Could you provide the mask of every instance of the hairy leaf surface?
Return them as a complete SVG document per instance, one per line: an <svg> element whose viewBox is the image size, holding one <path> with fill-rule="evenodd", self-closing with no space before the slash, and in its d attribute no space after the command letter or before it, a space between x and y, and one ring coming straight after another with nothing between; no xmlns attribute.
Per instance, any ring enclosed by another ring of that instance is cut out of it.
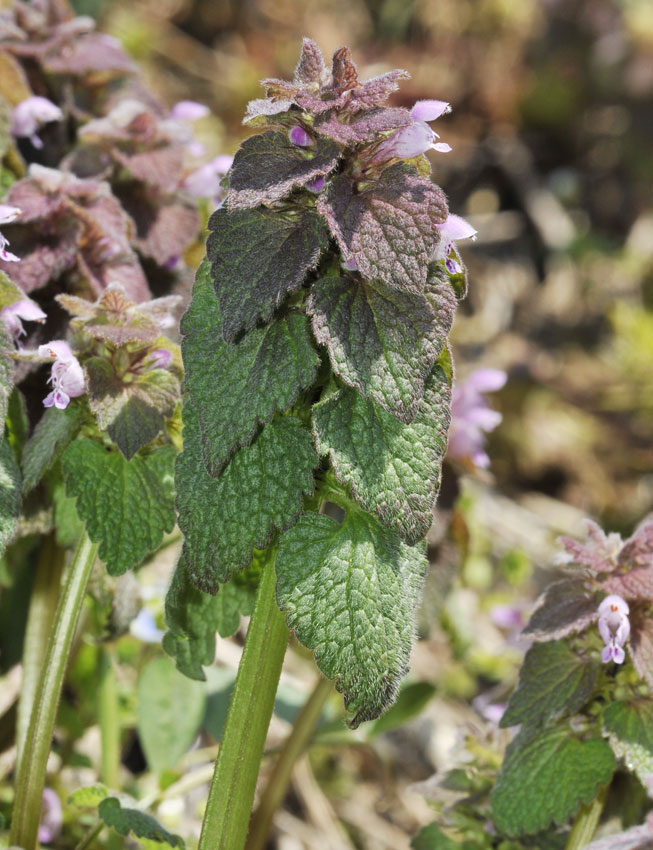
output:
<svg viewBox="0 0 653 850"><path fill-rule="evenodd" d="M175 661L178 670L191 679L206 680L202 667L213 663L215 657L216 631L223 637L231 636L238 628L241 615L249 615L252 611L260 570L256 565L236 574L226 583L221 586L219 591L215 596L202 592L190 581L184 563L180 559L166 597L165 612L168 630L163 639L163 648Z"/></svg>
<svg viewBox="0 0 653 850"><path fill-rule="evenodd" d="M648 618L644 619L639 619L633 623L630 639L630 645L634 666L641 677L653 688L653 620Z"/></svg>
<svg viewBox="0 0 653 850"><path fill-rule="evenodd" d="M302 186L319 176L324 176L334 169L341 154L341 148L330 139L318 137L311 147L300 147L291 143L286 133L269 131L246 139L235 155L230 174L227 204L230 209L251 208L264 204L270 204L287 196L293 188Z"/></svg>
<svg viewBox="0 0 653 850"><path fill-rule="evenodd" d="M523 632L539 641L546 641L558 639L582 630L598 619L598 603L582 582L574 579L565 579L551 584L540 598L536 609Z"/></svg>
<svg viewBox="0 0 653 850"><path fill-rule="evenodd" d="M341 525L324 515L304 514L295 526L282 536L276 562L278 603L286 614L287 622L302 643L314 651L317 665L344 695L346 707L354 714L351 725L377 717L395 698L400 680L405 673L412 644L414 615L426 567L423 548L407 546L392 532L379 525L374 517L351 510Z"/></svg>
<svg viewBox="0 0 653 850"><path fill-rule="evenodd" d="M223 208L216 211L210 219L209 226L212 231L207 243L207 253L211 263L211 274L217 293L223 320L222 334L225 340L230 341L242 330L249 330L261 319L267 319L288 294L301 286L309 270L316 266L321 252L328 242L328 234L320 218L314 211L306 209L292 215L264 209L230 211Z"/></svg>
<svg viewBox="0 0 653 850"><path fill-rule="evenodd" d="M36 426L32 435L25 446L22 463L23 473L23 490L26 494L38 483L49 468L58 458L77 432L80 427L84 417L82 405L74 401L63 410L52 407L46 410Z"/></svg>
<svg viewBox="0 0 653 850"><path fill-rule="evenodd" d="M365 279L379 279L392 286L415 291L422 291L426 282L427 268L440 238L440 233L436 225L445 221L448 214L446 200L441 190L429 180L418 176L414 168L399 162L386 169L371 185L357 192L351 180L342 174L332 179L318 200L318 209L327 219L331 232L338 242L345 260L354 262Z"/></svg>
<svg viewBox="0 0 653 850"><path fill-rule="evenodd" d="M405 422L410 422L417 411L424 389L424 383L440 353L453 320L455 301L451 290L436 279L429 285L426 293L400 291L379 281L365 281L352 277L327 276L314 283L308 301L308 311L312 315L313 329L318 342L327 346L333 370L348 384Z"/></svg>
<svg viewBox="0 0 653 850"><path fill-rule="evenodd" d="M0 555L4 551L16 528L21 509L22 499L21 474L15 459L14 451L5 435L0 443Z"/></svg>
<svg viewBox="0 0 653 850"><path fill-rule="evenodd" d="M130 832L135 837L160 845L162 849L168 847L178 847L183 849L185 845L181 837L170 833L151 815L139 809L124 807L117 797L107 797L99 803L98 814L107 826L112 826L121 836L127 836Z"/></svg>
<svg viewBox="0 0 653 850"><path fill-rule="evenodd" d="M639 699L631 702L617 701L610 704L603 711L604 728L615 756L623 759L628 769L634 771L645 785L650 784L653 773L653 702L649 699Z"/></svg>
<svg viewBox="0 0 653 850"><path fill-rule="evenodd" d="M79 439L70 444L63 454L63 467L68 495L76 498L77 512L84 521L91 540L100 543L99 556L105 563L110 574L119 575L140 563L148 552L154 550L161 544L164 532L171 532L174 526L173 470L175 451L172 445L160 448L145 456L136 456L129 461L119 452L107 450L104 446L87 439Z"/></svg>
<svg viewBox="0 0 653 850"><path fill-rule="evenodd" d="M13 372L14 370L11 355L14 349L13 341L9 335L4 322L0 322L0 422L4 422L7 411L9 400L14 384ZM1 272L0 277L5 277Z"/></svg>
<svg viewBox="0 0 653 850"><path fill-rule="evenodd" d="M446 437L450 419L451 383L441 368L436 366L428 382L416 415L411 424L404 424L370 400L362 398L356 391L346 388L312 408L318 451L322 454L328 454L336 476L341 483L351 488L351 494L367 511L376 512L384 525L394 528L407 543L414 544L426 534L432 522L432 510L440 480L442 462L446 449Z"/></svg>
<svg viewBox="0 0 653 850"><path fill-rule="evenodd" d="M185 385L199 418L204 464L211 475L217 475L236 447L250 444L258 427L270 421L275 413L285 411L295 403L300 391L314 382L319 360L310 338L307 317L303 314L291 313L276 320L264 328L250 330L238 343L225 343L222 337L222 320L216 296L209 277L209 266L205 263L200 267L194 289L192 303L180 326L184 337L182 348L186 370Z"/></svg>
<svg viewBox="0 0 653 850"><path fill-rule="evenodd" d="M381 133L407 126L414 122L407 110L399 108L379 108L357 114L345 121L335 112L330 112L316 121L315 126L315 131L345 145L360 144L371 142Z"/></svg>
<svg viewBox="0 0 653 850"><path fill-rule="evenodd" d="M589 697L595 684L599 669L598 662L576 655L562 640L533 645L526 654L519 678L519 683L500 722L500 726L506 727L522 723L534 727L547 724L562 712L573 714L578 711Z"/></svg>
<svg viewBox="0 0 653 850"><path fill-rule="evenodd" d="M247 567L252 562L252 550L265 548L276 530L288 528L295 520L301 509L302 496L314 491L313 470L318 460L310 433L296 417L283 416L270 423L251 445L237 451L218 479L210 477L203 464L201 453L201 439L196 411L187 403L184 407L184 449L177 461L176 472L179 525L185 536L184 557L189 576L196 586L209 593L215 593L220 582L226 582L232 574Z"/></svg>
<svg viewBox="0 0 653 850"><path fill-rule="evenodd" d="M581 802L587 804L593 800L600 786L608 785L616 765L612 751L604 740L597 738L581 741L564 728L552 728L534 735L520 733L509 746L492 797L493 820L500 831L509 835L532 834L544 829L553 822L560 825L575 813Z"/></svg>

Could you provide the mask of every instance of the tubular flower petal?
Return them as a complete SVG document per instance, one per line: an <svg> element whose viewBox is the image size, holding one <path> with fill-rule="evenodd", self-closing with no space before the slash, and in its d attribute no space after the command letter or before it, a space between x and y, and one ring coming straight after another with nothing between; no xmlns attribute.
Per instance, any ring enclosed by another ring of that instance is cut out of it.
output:
<svg viewBox="0 0 653 850"><path fill-rule="evenodd" d="M43 322L47 317L45 313L32 301L28 299L22 299L0 310L0 316L15 340L26 333L23 327L21 320Z"/></svg>
<svg viewBox="0 0 653 850"><path fill-rule="evenodd" d="M28 137L34 147L39 149L43 147L43 143L36 133L41 126L49 122L60 121L63 117L62 110L48 99L40 96L33 96L24 100L15 107L12 114L11 133L17 137Z"/></svg>
<svg viewBox="0 0 653 850"><path fill-rule="evenodd" d="M157 349L150 354L148 358L148 363L153 367L151 368L163 369L167 368L172 362L172 353L166 349Z"/></svg>
<svg viewBox="0 0 653 850"><path fill-rule="evenodd" d="M491 461L484 449L485 441L484 432L493 431L501 421L501 414L489 408L483 393L495 391L504 386L507 376L502 370L490 369L480 369L473 372L467 379L453 387L452 415L447 452L450 458L469 459L476 467L487 468Z"/></svg>
<svg viewBox="0 0 653 850"><path fill-rule="evenodd" d="M61 340L56 340L38 347L39 356L53 358L55 359L48 382L52 384L52 390L43 401L45 408L54 406L60 409L65 409L73 398L81 396L85 391L85 377L81 365L66 342Z"/></svg>
<svg viewBox="0 0 653 850"><path fill-rule="evenodd" d="M605 644L601 657L604 664L613 661L618 664L622 664L625 659L624 645L630 636L629 607L623 598L615 594L611 594L602 601L598 610L599 616L598 625L599 633Z"/></svg>
<svg viewBox="0 0 653 850"><path fill-rule="evenodd" d="M451 110L448 102L432 100L425 100L416 102L410 113L413 123L396 131L378 146L372 158L374 162L383 162L393 158L410 159L425 153L431 148L439 152L449 152L452 148L446 143L434 141L440 137L425 122L434 120Z"/></svg>
<svg viewBox="0 0 653 850"><path fill-rule="evenodd" d="M477 231L468 222L459 216L450 214L443 223L437 225L441 236L434 258L437 260L445 260L446 267L450 274L458 274L462 272L462 268L456 259L449 256L454 246L454 241L466 238L475 238Z"/></svg>
<svg viewBox="0 0 653 850"><path fill-rule="evenodd" d="M20 215L21 211L19 208L10 205L0 204L0 225L9 223L13 221ZM18 262L20 258L5 249L9 242L0 232L0 259L9 262Z"/></svg>

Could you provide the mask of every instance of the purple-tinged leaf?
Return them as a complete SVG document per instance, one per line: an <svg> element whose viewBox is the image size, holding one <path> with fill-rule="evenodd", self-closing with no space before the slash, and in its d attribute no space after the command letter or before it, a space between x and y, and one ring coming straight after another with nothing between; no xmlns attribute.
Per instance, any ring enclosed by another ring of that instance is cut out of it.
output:
<svg viewBox="0 0 653 850"><path fill-rule="evenodd" d="M181 256L197 237L200 227L200 220L198 212L194 207L173 201L163 204L157 203L152 199L134 196L129 204L129 210L136 222L138 235L134 241L135 246L143 255L152 259L160 266L164 266L172 259Z"/></svg>
<svg viewBox="0 0 653 850"><path fill-rule="evenodd" d="M653 619L638 617L633 617L632 622L630 640L630 649L635 668L641 677L648 683L650 687L653 687Z"/></svg>
<svg viewBox="0 0 653 850"><path fill-rule="evenodd" d="M653 563L651 566L634 569L626 573L612 573L606 580L601 583L601 589L605 590L606 594L616 594L628 600L640 599L653 601Z"/></svg>
<svg viewBox="0 0 653 850"><path fill-rule="evenodd" d="M315 42L308 38L304 38L299 61L294 74L294 83L298 85L314 86L318 87L324 84L328 79L328 73L321 50Z"/></svg>
<svg viewBox="0 0 653 850"><path fill-rule="evenodd" d="M117 39L103 33L89 33L67 40L65 46L60 42L52 46L42 57L42 63L45 70L52 74L68 74L76 76L84 76L88 74L119 75L137 74L138 68L125 52Z"/></svg>
<svg viewBox="0 0 653 850"><path fill-rule="evenodd" d="M598 602L595 596L588 590L583 582L571 579L566 579L552 583L540 598L537 607L523 632L537 641L546 641L555 640L583 630L598 619Z"/></svg>
<svg viewBox="0 0 653 850"><path fill-rule="evenodd" d="M586 850L653 850L653 814L649 813L646 822L640 825L628 829L617 834L612 834L592 841L586 848Z"/></svg>
<svg viewBox="0 0 653 850"><path fill-rule="evenodd" d="M564 546L567 554L566 562L587 568L593 573L611 572L617 568L618 564L617 557L622 546L621 537L617 534L606 535L600 527L590 519L586 519L585 523L588 530L588 535L585 543L581 543L571 538L561 537L558 542Z"/></svg>
<svg viewBox="0 0 653 850"><path fill-rule="evenodd" d="M236 153L230 174L227 204L230 209L256 207L262 204L270 204L290 194L293 188L303 186L317 177L326 175L334 169L341 154L340 146L327 139L318 138L311 147L303 148L291 143L286 134L274 130L247 139Z"/></svg>
<svg viewBox="0 0 653 850"><path fill-rule="evenodd" d="M256 125L276 122L267 120L268 118L288 112L293 105L293 101L288 99L272 100L268 98L254 99L247 104L245 116L242 123Z"/></svg>
<svg viewBox="0 0 653 850"><path fill-rule="evenodd" d="M168 145L164 147L131 155L125 154L115 148L110 151L114 159L132 175L139 180L164 192L172 192L177 189L182 179L185 153L182 146Z"/></svg>
<svg viewBox="0 0 653 850"><path fill-rule="evenodd" d="M96 302L92 303L83 299L65 294L57 296L56 300L73 316L73 327L92 339L102 341L117 347L133 343L140 343L147 348L160 337L160 325L151 313L152 306L167 299L159 299L145 304L145 311L131 299L121 286L115 284L105 290Z"/></svg>
<svg viewBox="0 0 653 850"><path fill-rule="evenodd" d="M250 330L259 319L267 319L288 294L301 286L308 272L316 266L321 252L328 243L328 235L319 215L308 209L286 216L262 208L253 210L217 210L210 219L209 226L212 231L207 243L207 253L211 263L211 271L223 318L223 337L228 343L242 330Z"/></svg>
<svg viewBox="0 0 653 850"><path fill-rule="evenodd" d="M410 79L410 74L403 70L397 69L365 81L351 93L348 108L361 110L375 107L386 101L389 95L398 89L398 81L402 79Z"/></svg>
<svg viewBox="0 0 653 850"><path fill-rule="evenodd" d="M339 94L357 88L358 84L358 74L356 66L353 61L349 47L341 47L334 53L332 61L332 88Z"/></svg>
<svg viewBox="0 0 653 850"><path fill-rule="evenodd" d="M137 376L129 374L129 381L116 372L111 362L104 358L92 357L85 364L88 387L89 404L96 417L101 430L106 430L126 458L131 459L139 449L151 442L164 427L165 417L172 413L180 395L179 382L172 373L163 369L154 369Z"/></svg>
<svg viewBox="0 0 653 850"><path fill-rule="evenodd" d="M314 283L307 304L317 342L327 346L333 369L345 382L404 422L410 422L416 413L426 380L441 350L452 322L454 299L451 294L449 308L436 313L425 294L395 289L379 281L365 281L352 277L328 276Z"/></svg>
<svg viewBox="0 0 653 850"><path fill-rule="evenodd" d="M619 564L623 566L644 566L648 565L653 567L653 523L644 521L636 531L624 544L619 554L618 559Z"/></svg>
<svg viewBox="0 0 653 850"><path fill-rule="evenodd" d="M77 248L75 240L69 235L61 239L46 237L38 244L35 235L26 240L25 250L21 249L21 257L20 262L10 264L0 260L0 270L11 274L12 278L23 290L27 294L46 286L50 280L57 280L62 274L75 266ZM15 239L15 246L18 250L19 241ZM31 242L31 251L28 246Z"/></svg>
<svg viewBox="0 0 653 850"><path fill-rule="evenodd" d="M343 145L364 144L374 141L378 134L397 129L411 124L412 120L408 111L401 108L378 108L370 111L358 113L352 117L343 116L333 111L318 119L315 123L315 131Z"/></svg>
<svg viewBox="0 0 653 850"><path fill-rule="evenodd" d="M318 199L318 210L327 218L331 232L338 242L345 261L353 261L366 279L379 279L394 287L418 291L423 290L426 282L428 264L441 237L437 225L444 221L448 214L446 200L442 191L428 180L418 176L413 168L402 163L398 163L385 170L377 180L357 193L351 180L342 175L331 180L326 190Z"/></svg>

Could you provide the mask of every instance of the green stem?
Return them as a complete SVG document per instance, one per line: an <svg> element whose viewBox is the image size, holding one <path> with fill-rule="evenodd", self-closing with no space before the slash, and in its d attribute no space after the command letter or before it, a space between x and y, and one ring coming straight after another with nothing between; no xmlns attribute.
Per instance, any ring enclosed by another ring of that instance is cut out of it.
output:
<svg viewBox="0 0 653 850"><path fill-rule="evenodd" d="M282 614L276 605L274 557L270 557L263 570L223 734L221 745L209 794L198 850L243 850L245 843L259 768L289 634Z"/></svg>
<svg viewBox="0 0 653 850"><path fill-rule="evenodd" d="M272 772L268 778L257 809L253 815L248 839L247 850L264 850L274 815L286 796L293 768L297 760L308 746L317 726L324 705L333 688L331 681L321 677L312 693L297 717L290 734L284 744Z"/></svg>
<svg viewBox="0 0 653 850"><path fill-rule="evenodd" d="M608 789L608 785L599 790L599 792L593 801L589 805L582 804L577 815L565 846L565 850L583 850L591 841L593 837L604 806Z"/></svg>
<svg viewBox="0 0 653 850"><path fill-rule="evenodd" d="M98 715L101 737L101 776L103 783L112 789L119 789L120 743L120 725L118 708L117 685L112 653L105 646L101 650L100 663L100 683L98 693Z"/></svg>
<svg viewBox="0 0 653 850"><path fill-rule="evenodd" d="M21 761L28 730L29 723L42 665L57 605L65 556L65 551L56 544L53 535L48 535L43 540L31 595L22 656L22 682L16 722L17 771Z"/></svg>
<svg viewBox="0 0 653 850"><path fill-rule="evenodd" d="M47 648L31 714L23 756L17 775L15 800L13 810L9 843L30 850L36 847L42 793L45 781L46 769L63 681L77 624L83 603L87 582L97 554L97 546L83 533L66 573Z"/></svg>

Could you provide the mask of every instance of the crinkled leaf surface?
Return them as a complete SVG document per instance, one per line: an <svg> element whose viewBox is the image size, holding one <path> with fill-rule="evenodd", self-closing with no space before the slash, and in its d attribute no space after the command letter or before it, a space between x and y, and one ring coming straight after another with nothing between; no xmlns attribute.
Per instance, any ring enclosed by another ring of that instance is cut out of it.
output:
<svg viewBox="0 0 653 850"><path fill-rule="evenodd" d="M168 630L163 639L163 648L175 661L178 670L191 679L206 680L202 667L213 663L215 656L215 637L216 631L223 637L230 636L238 629L241 615L248 615L252 611L260 570L256 565L236 574L226 583L222 585L215 596L202 592L190 581L182 559L176 569L165 601L166 622Z"/></svg>
<svg viewBox="0 0 653 850"><path fill-rule="evenodd" d="M392 286L420 292L425 286L428 266L440 238L440 233L436 225L445 221L448 214L446 200L442 191L429 180L417 175L415 169L402 163L398 163L385 169L378 179L358 192L350 179L343 175L335 177L318 199L318 209L327 218L331 232L338 242L345 260L353 260L365 279L379 279Z"/></svg>
<svg viewBox="0 0 653 850"><path fill-rule="evenodd" d="M507 727L521 723L533 727L544 726L561 713L573 714L579 710L591 694L599 671L598 661L578 656L562 641L533 644L526 655L520 673L518 686L500 722L500 726Z"/></svg>
<svg viewBox="0 0 653 850"><path fill-rule="evenodd" d="M117 374L110 360L93 356L85 364L88 386L89 403L101 429L106 431L127 459L131 459L139 449L148 444L163 429L166 417L172 413L180 395L179 381L172 373L164 369L153 369L136 376L131 375L121 376Z"/></svg>
<svg viewBox="0 0 653 850"><path fill-rule="evenodd" d="M625 599L636 599L653 600L653 555L651 555L651 565L633 569L625 573L611 573L601 585L607 594L616 594L621 596Z"/></svg>
<svg viewBox="0 0 653 850"><path fill-rule="evenodd" d="M288 294L301 286L309 270L316 266L321 252L328 242L328 234L320 218L314 211L307 209L293 214L281 215L279 211L261 209L229 211L223 208L214 213L209 223L212 232L207 243L207 251L211 264L211 274L217 293L223 320L223 338L230 342L239 331L251 329L259 319L267 319Z"/></svg>
<svg viewBox="0 0 653 850"><path fill-rule="evenodd" d="M397 535L379 525L374 517L352 508L341 525L325 515L304 514L295 526L282 536L276 562L278 603L286 615L287 623L304 645L313 650L319 667L344 695L346 707L353 713L352 726L379 716L394 700L401 679L406 671L414 633L414 618L426 565L423 548L406 546Z"/></svg>
<svg viewBox="0 0 653 850"><path fill-rule="evenodd" d="M22 500L21 496L22 492L20 471L16 462L13 450L6 436L0 442L0 555L4 551L16 528L17 523L21 508Z"/></svg>
<svg viewBox="0 0 653 850"><path fill-rule="evenodd" d="M11 354L14 349L13 342L8 333L6 326L0 320L0 422L4 422L8 407L9 397L12 391L14 383L13 376L13 362L11 358Z"/></svg>
<svg viewBox="0 0 653 850"><path fill-rule="evenodd" d="M74 401L63 410L53 407L46 409L25 446L22 463L23 475L23 492L27 493L37 484L48 469L55 462L78 431L84 418L83 408L81 404Z"/></svg>
<svg viewBox="0 0 653 850"><path fill-rule="evenodd" d="M191 580L202 590L212 593L235 572L244 569L252 562L252 548L264 549L276 530L288 528L299 514L303 495L314 491L313 470L318 461L311 434L296 417L283 416L268 424L251 445L238 450L218 478L210 477L204 466L201 453L201 438L196 414L191 404L184 404L184 449L177 461L176 472L178 520L185 537L184 560Z"/></svg>
<svg viewBox="0 0 653 850"><path fill-rule="evenodd" d="M453 320L455 300L450 289L437 280L429 284L427 293L400 291L379 281L366 281L352 277L327 276L314 283L308 300L308 307L317 341L327 346L333 369L345 382L405 422L412 421L424 391L424 383L440 353Z"/></svg>
<svg viewBox="0 0 653 850"><path fill-rule="evenodd" d="M168 847L178 847L183 849L185 845L180 836L170 833L151 815L138 809L123 807L119 799L115 797L108 797L100 802L98 809L98 814L105 824L114 828L121 836L127 836L130 832L135 837L155 842L163 848Z"/></svg>
<svg viewBox="0 0 653 850"><path fill-rule="evenodd" d="M633 623L630 639L630 648L635 668L641 677L653 688L653 620L649 618L645 619L640 618Z"/></svg>
<svg viewBox="0 0 653 850"><path fill-rule="evenodd" d="M150 661L139 674L137 693L137 727L140 740L149 768L158 774L166 768L175 769L179 760L190 747L198 731L204 712L206 700L206 691L203 684L183 677L167 657L159 657Z"/></svg>
<svg viewBox="0 0 653 850"><path fill-rule="evenodd" d="M604 728L615 756L623 759L627 768L635 772L643 783L650 782L653 772L653 701L649 699L640 699L628 702L624 701L613 702L606 706L603 712Z"/></svg>
<svg viewBox="0 0 653 850"><path fill-rule="evenodd" d="M581 581L564 579L551 584L540 598L538 605L523 632L539 641L554 640L582 630L598 619L598 603Z"/></svg>
<svg viewBox="0 0 653 850"><path fill-rule="evenodd" d="M351 494L367 511L376 512L384 525L394 528L407 543L414 544L426 534L432 522L432 510L438 489L450 418L451 382L440 367L436 366L428 382L416 416L410 424L403 423L369 399L364 399L354 390L346 388L312 408L318 451L322 454L328 454L337 479L351 489Z"/></svg>
<svg viewBox="0 0 653 850"><path fill-rule="evenodd" d="M100 543L99 556L105 563L110 574L119 575L140 563L148 552L154 550L161 544L164 532L171 532L174 526L173 470L175 451L172 446L162 447L144 456L137 456L127 461L123 455L88 439L79 439L70 444L63 454L63 466L68 496L75 496L78 514L84 521L91 540Z"/></svg>
<svg viewBox="0 0 653 850"><path fill-rule="evenodd" d="M317 137L311 147L301 147L291 143L286 133L269 131L245 140L235 155L230 174L227 204L230 209L257 207L262 204L270 204L285 197L296 187L300 187L319 176L324 176L334 169L341 153L341 148L330 139Z"/></svg>
<svg viewBox="0 0 653 850"><path fill-rule="evenodd" d="M522 732L509 746L492 796L493 820L500 831L509 835L532 834L544 829L553 822L560 825L575 813L581 803L590 803L600 787L608 784L616 765L611 749L603 739L595 738L582 741L572 735L569 729L554 727L534 735Z"/></svg>
<svg viewBox="0 0 653 850"><path fill-rule="evenodd" d="M414 122L408 111L400 108L378 108L356 114L345 121L337 112L330 112L315 123L315 131L345 145L368 143L374 140L378 134L410 125Z"/></svg>
<svg viewBox="0 0 653 850"><path fill-rule="evenodd" d="M199 270L190 307L182 322L184 364L186 369L185 386L199 417L204 463L211 475L217 475L236 447L246 445L252 440L258 427L270 421L276 412L285 411L295 403L300 391L314 382L319 360L310 337L307 317L303 314L292 313L275 320L265 327L252 329L237 343L225 343L222 337L222 320L216 296L210 280L208 263L204 263Z"/></svg>

